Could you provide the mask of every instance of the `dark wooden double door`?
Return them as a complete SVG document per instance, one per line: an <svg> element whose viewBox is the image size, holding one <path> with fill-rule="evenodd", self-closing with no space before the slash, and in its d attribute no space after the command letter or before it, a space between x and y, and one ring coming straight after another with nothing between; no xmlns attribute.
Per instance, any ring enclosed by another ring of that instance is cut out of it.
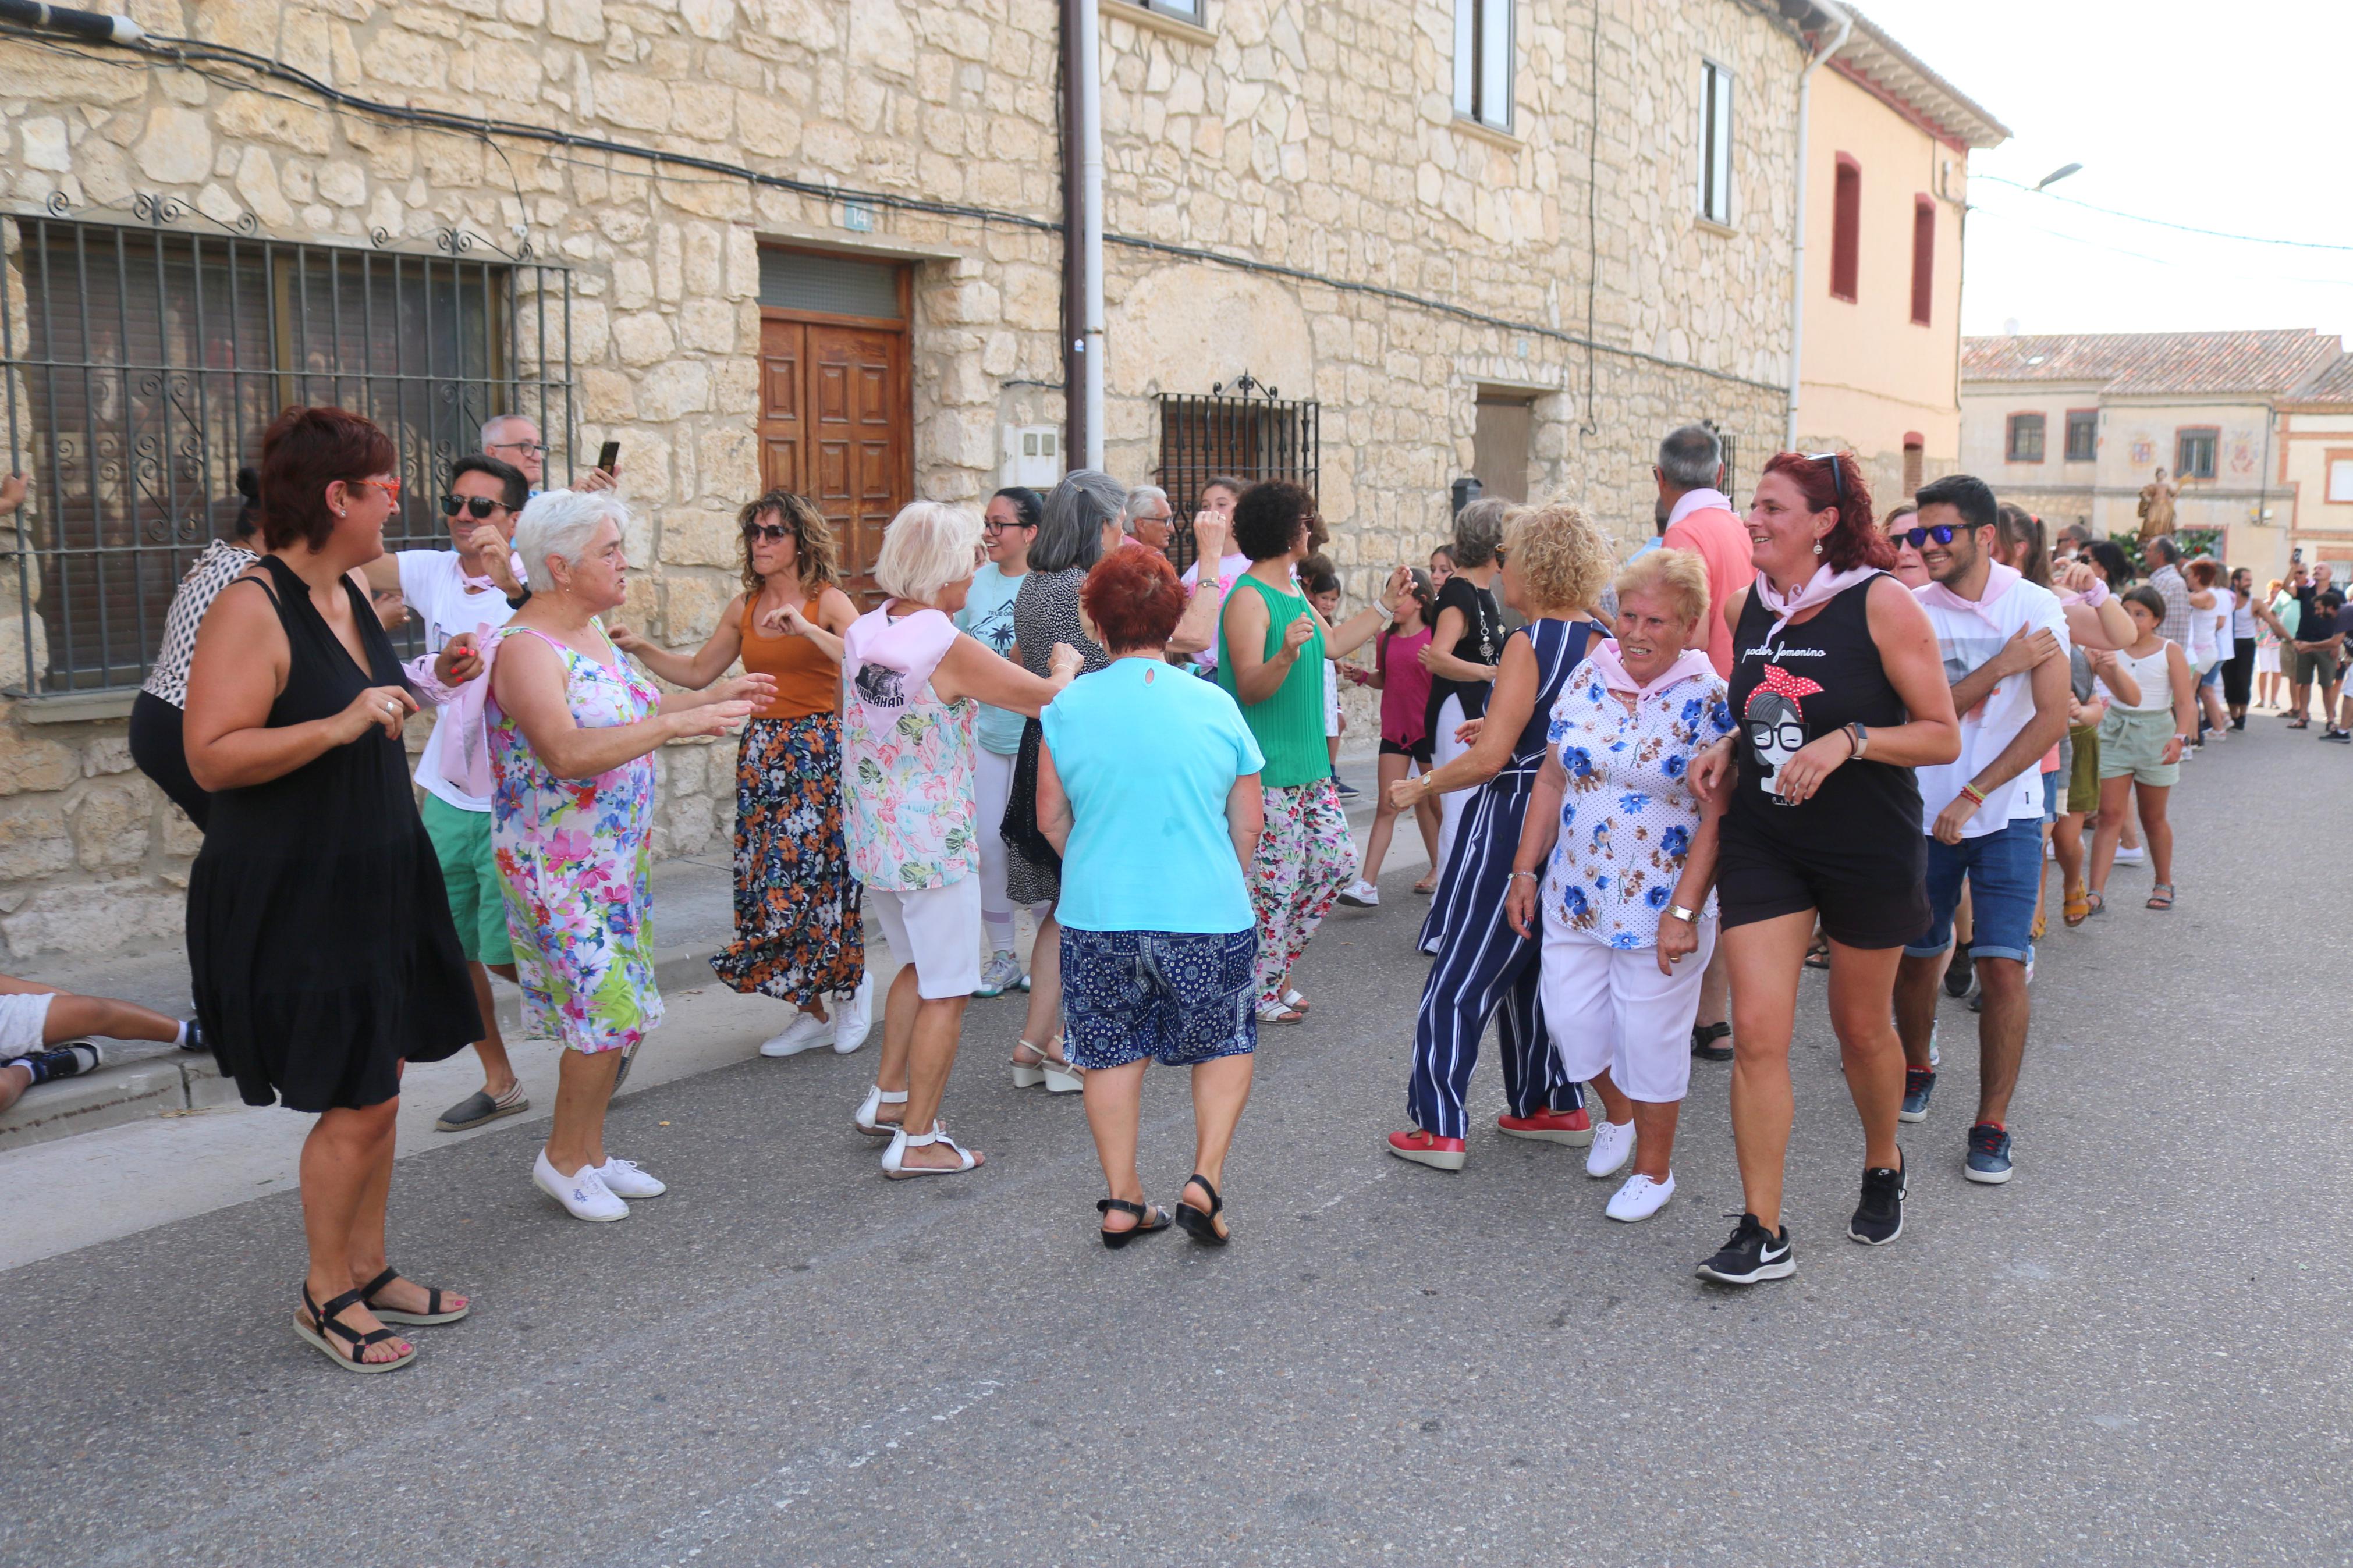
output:
<svg viewBox="0 0 2353 1568"><path fill-rule="evenodd" d="M805 315L764 309L759 428L763 487L788 489L811 500L831 524L847 590L862 610L881 602L871 574L887 524L913 498L912 411L907 334L902 327Z"/></svg>

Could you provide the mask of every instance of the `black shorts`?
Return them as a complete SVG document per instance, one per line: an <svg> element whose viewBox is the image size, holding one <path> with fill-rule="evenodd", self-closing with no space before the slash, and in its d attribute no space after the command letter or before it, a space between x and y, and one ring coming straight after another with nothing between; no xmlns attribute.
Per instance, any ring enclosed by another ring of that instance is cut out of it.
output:
<svg viewBox="0 0 2353 1568"><path fill-rule="evenodd" d="M1722 930L1810 910L1817 910L1826 937L1858 950L1894 948L1915 942L1929 923L1930 910L1925 888L1926 837L1914 832L1902 846L1862 847L1835 864L1811 865L1767 837L1726 830L1721 837L1716 885Z"/></svg>
<svg viewBox="0 0 2353 1568"><path fill-rule="evenodd" d="M1421 764L1426 769L1430 765L1433 752L1430 740L1426 736L1409 745L1403 744L1383 738L1379 743L1379 754L1405 756Z"/></svg>

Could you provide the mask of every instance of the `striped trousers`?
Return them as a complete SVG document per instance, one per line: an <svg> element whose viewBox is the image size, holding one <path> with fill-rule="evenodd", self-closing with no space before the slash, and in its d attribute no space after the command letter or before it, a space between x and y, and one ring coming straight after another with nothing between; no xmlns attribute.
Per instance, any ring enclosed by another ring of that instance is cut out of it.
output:
<svg viewBox="0 0 2353 1568"><path fill-rule="evenodd" d="M1416 1026L1414 1061L1409 1093L1409 1113L1415 1127L1440 1138L1467 1137L1464 1100L1487 1022L1497 1018L1507 1104L1515 1118L1582 1106L1581 1089L1563 1072L1552 1047L1539 1001L1541 941L1517 937L1502 911L1536 765L1499 773L1470 802L1422 931L1422 946L1437 942L1437 954L1425 985Z"/></svg>

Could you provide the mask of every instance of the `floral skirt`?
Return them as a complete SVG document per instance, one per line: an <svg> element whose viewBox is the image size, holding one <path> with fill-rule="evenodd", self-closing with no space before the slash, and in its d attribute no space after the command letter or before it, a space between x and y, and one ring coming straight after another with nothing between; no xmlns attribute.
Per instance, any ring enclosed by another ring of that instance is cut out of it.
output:
<svg viewBox="0 0 2353 1568"><path fill-rule="evenodd" d="M854 993L865 971L859 884L849 875L840 798L841 752L839 715L825 713L798 719L747 721L739 749L733 866L735 941L711 960L713 969L733 989L798 1003Z"/></svg>

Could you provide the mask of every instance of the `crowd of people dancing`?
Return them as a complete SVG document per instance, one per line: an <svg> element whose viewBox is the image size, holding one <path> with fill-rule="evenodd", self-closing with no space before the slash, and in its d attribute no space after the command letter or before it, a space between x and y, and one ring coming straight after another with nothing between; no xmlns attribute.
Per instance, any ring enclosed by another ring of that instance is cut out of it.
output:
<svg viewBox="0 0 2353 1568"><path fill-rule="evenodd" d="M360 416L290 407L265 433L238 538L212 547L184 581L132 728L134 759L205 833L187 891L195 1021L25 1001L18 1010L212 1050L248 1100L315 1114L300 1165L309 1258L295 1331L343 1369L381 1373L415 1362L406 1331L464 1317L466 1297L404 1276L385 1257L385 1228L402 1070L473 1050L484 1081L437 1125L473 1129L529 1109L496 1023L491 975L520 988L526 1035L562 1045L553 1117L531 1179L571 1216L616 1222L666 1184L606 1141L607 1106L664 1011L653 963L654 754L672 740L736 736L733 937L710 962L730 988L788 1005L762 1056L861 1049L880 1012L875 1069L850 1118L892 1180L958 1175L987 1160L944 1113L971 999L1027 993L1008 1065L1015 1087L1080 1095L1104 1174L1097 1229L1107 1248L1176 1226L1208 1247L1229 1242L1227 1163L1262 1033L1310 1021L1303 958L1335 902L1373 910L1401 817L1430 858L1413 946L1428 955L1396 1156L1453 1173L1470 1160L1469 1085L1490 1022L1503 1062L1501 1134L1578 1149L1612 1221L1646 1221L1673 1198L1678 1115L1697 1068L1725 1064L1744 1212L1701 1276L1739 1287L1795 1271L1783 1180L1794 1106L1788 1060L1809 968L1827 969L1826 1005L1864 1141L1852 1239L1883 1246L1902 1235L1909 1165L1897 1131L1930 1115L1940 991L1978 1012L1978 1100L1957 1156L1970 1181L2005 1184L2050 857L2067 926L2104 914L2115 866L2147 859L2152 912L2175 907L2168 797L2184 761L2289 691L2292 727L2317 696L2327 740L2353 740L2337 675L2349 614L2321 567L2270 584L2149 540L2147 583L2118 543L2043 526L1966 474L1934 479L1883 520L1851 455L1778 453L1736 510L1715 434L1686 426L1660 445L1656 538L1626 558L1577 504L1467 505L1426 569L1400 564L1347 616L1314 493L1285 479L1204 484L1181 576L1169 496L1091 469L967 506L916 501L883 534L862 610L819 508L776 489L741 509L741 585L699 647L675 649L622 624L631 516L609 473L545 489L537 430L500 420L441 479L451 548L385 552L401 488L394 443ZM1141 1082L1150 1062L1189 1069L1197 1144L1172 1205L1155 1201L1138 1162ZM1337 776L1344 681L1376 693L1378 784L1361 856ZM426 651L403 664L387 626L413 616ZM437 715L411 776L406 733L423 708Z"/></svg>

